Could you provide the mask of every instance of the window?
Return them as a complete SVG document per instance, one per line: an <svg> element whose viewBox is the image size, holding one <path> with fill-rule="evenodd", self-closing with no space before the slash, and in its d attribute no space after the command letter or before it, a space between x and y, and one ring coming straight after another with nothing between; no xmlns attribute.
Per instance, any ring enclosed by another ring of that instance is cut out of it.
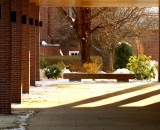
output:
<svg viewBox="0 0 160 130"><path fill-rule="evenodd" d="M69 56L75 56L79 55L79 51L69 51Z"/></svg>

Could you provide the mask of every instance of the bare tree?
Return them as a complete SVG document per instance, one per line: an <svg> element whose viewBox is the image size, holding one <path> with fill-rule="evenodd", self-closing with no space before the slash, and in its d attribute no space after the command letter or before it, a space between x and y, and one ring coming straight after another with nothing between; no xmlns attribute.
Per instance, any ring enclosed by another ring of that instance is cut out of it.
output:
<svg viewBox="0 0 160 130"><path fill-rule="evenodd" d="M101 54L103 61L103 70L108 72L112 72L114 70L113 66L115 49L118 43L122 41L129 41L129 39L135 37L139 37L151 28L152 28L153 23L153 19L149 19L150 16L151 18L151 13L148 8L133 7L131 8L119 7L115 8L109 8L103 13L94 19L92 21L92 31L93 29L92 36L92 46Z"/></svg>
<svg viewBox="0 0 160 130"><path fill-rule="evenodd" d="M49 16L48 14L49 20L49 29L48 33L49 35L52 39L52 44L56 44L71 43L73 41L75 41L76 37L75 32L74 32L72 27L69 23L68 25L68 21L66 21L65 17L63 17L59 11L55 8L51 7L49 7ZM67 7L66 9L68 9Z"/></svg>
<svg viewBox="0 0 160 130"><path fill-rule="evenodd" d="M81 58L81 64L92 61L90 59L90 52L91 42L90 44L91 36L91 19L99 15L105 11L105 8L100 9L97 13L94 14L94 16L91 16L91 8L83 7L71 8L67 10L64 9L66 8L58 7L59 10L68 21L73 28L75 33L76 34L79 45L80 54Z"/></svg>
<svg viewBox="0 0 160 130"><path fill-rule="evenodd" d="M103 70L107 72L112 72L113 70L114 57L115 49L117 45L120 41L128 41L130 38L139 36L149 29L150 25L152 24L152 20L146 20L150 15L151 14L148 9L149 8L135 7L130 8L132 7L127 8L123 7L117 7L93 8L81 7L65 9L66 8L59 7L58 9L68 21L76 34L80 49L81 61L82 64L86 62L90 62L90 50L91 46L96 50L97 50L102 57L103 61Z"/></svg>

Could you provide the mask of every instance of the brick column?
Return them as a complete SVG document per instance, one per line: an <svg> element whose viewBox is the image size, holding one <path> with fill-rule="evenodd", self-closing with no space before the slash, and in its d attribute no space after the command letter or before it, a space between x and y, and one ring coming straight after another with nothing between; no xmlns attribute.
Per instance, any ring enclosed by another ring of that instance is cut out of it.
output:
<svg viewBox="0 0 160 130"><path fill-rule="evenodd" d="M36 80L39 81L40 79L40 34L39 21L40 15L39 17L40 12L39 14L40 9L39 6L36 6L35 9L35 17L37 26L36 24L35 28L36 26L35 30L36 28Z"/></svg>
<svg viewBox="0 0 160 130"><path fill-rule="evenodd" d="M159 32L159 54L158 52L159 56L158 67L158 82L160 82L160 1L159 4L159 30L158 28Z"/></svg>
<svg viewBox="0 0 160 130"><path fill-rule="evenodd" d="M12 80L11 84L12 90L12 102L17 103L21 103L22 84L21 79L21 50L22 36L22 32L21 19L22 11L21 4L21 0L11 0L12 4L12 8L11 6L12 11L16 11L16 21L12 21L12 52L12 78L11 76Z"/></svg>
<svg viewBox="0 0 160 130"><path fill-rule="evenodd" d="M10 89L11 81L10 83L11 79L11 26L10 17L11 5L11 1L9 0L0 0L1 10L2 10L1 14L0 25L0 114L10 114L11 112L11 87Z"/></svg>
<svg viewBox="0 0 160 130"><path fill-rule="evenodd" d="M22 16L24 16L22 27L22 77L23 89L23 93L29 93L30 83L30 51L29 44L30 46L29 42L30 44L29 37L29 7L30 5L29 0L22 0Z"/></svg>
<svg viewBox="0 0 160 130"><path fill-rule="evenodd" d="M35 45L36 41L35 33L36 35L35 30L35 3L30 3L30 82L31 86L35 86L36 76L36 43Z"/></svg>

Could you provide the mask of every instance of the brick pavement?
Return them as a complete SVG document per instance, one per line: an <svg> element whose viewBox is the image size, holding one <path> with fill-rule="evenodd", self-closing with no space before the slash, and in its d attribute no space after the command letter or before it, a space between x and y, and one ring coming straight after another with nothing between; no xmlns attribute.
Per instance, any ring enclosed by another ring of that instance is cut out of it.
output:
<svg viewBox="0 0 160 130"><path fill-rule="evenodd" d="M137 82L121 83L107 82L103 83L97 82L95 83L88 83L68 84L64 84L60 85L52 84L43 85L42 87L46 86L49 87L54 87L59 88L54 92L38 92L35 94L44 95L48 95L45 97L24 99L21 105L13 105L12 108L13 114L9 115L0 115L0 129L17 127L15 121L18 114L24 114L30 111L35 111L34 116L30 118L26 123L27 123L26 129L29 130L160 130L160 102L160 84L157 82Z"/></svg>

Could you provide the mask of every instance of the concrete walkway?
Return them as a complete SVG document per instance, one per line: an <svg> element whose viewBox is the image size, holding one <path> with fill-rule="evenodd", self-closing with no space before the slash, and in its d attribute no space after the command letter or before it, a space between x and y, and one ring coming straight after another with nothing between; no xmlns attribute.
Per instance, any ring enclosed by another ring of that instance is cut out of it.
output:
<svg viewBox="0 0 160 130"><path fill-rule="evenodd" d="M29 130L160 130L160 83L156 82L132 82L126 83L104 82L105 83L96 82L94 83L86 83L55 85L57 84L48 84L41 86L54 87L59 88L53 92L38 92L35 94L42 95L46 95L46 98L36 98L24 99L22 104L18 105L13 105L12 110L13 114L9 115L0 115L0 129L9 128L17 127L16 119L19 114L23 115L31 111L35 111L34 116L29 118L26 123L27 123L26 129Z"/></svg>

